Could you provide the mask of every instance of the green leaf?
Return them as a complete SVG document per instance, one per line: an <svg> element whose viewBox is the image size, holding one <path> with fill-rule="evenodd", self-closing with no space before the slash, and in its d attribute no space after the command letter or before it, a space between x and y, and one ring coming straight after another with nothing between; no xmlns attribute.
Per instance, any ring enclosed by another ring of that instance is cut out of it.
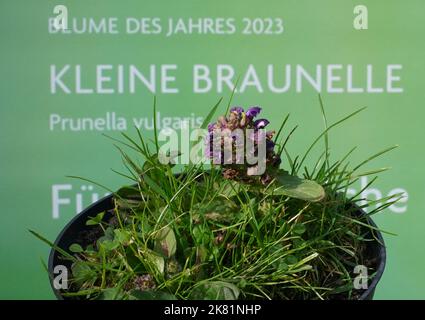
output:
<svg viewBox="0 0 425 320"><path fill-rule="evenodd" d="M296 257L293 255L289 255L285 257L285 262L289 265L293 265L298 263L298 261L297 257Z"/></svg>
<svg viewBox="0 0 425 320"><path fill-rule="evenodd" d="M125 186L118 189L118 191L114 193L114 198L118 207L121 209L129 209L136 210L143 205L143 199L138 188L131 186Z"/></svg>
<svg viewBox="0 0 425 320"><path fill-rule="evenodd" d="M101 237L97 240L97 245L107 251L110 251L115 249L119 247L120 243L116 238L115 234L115 230L111 227L108 227L105 231L105 235Z"/></svg>
<svg viewBox="0 0 425 320"><path fill-rule="evenodd" d="M283 261L283 259L280 259L278 264L277 266L277 270L281 272L285 272L287 271L289 267L288 264Z"/></svg>
<svg viewBox="0 0 425 320"><path fill-rule="evenodd" d="M126 245L130 242L131 238L131 233L128 231L121 229L115 229L114 231L114 235L115 235L114 239L121 244Z"/></svg>
<svg viewBox="0 0 425 320"><path fill-rule="evenodd" d="M289 266L288 267L288 262L284 256L283 258L282 255L285 251L284 247L280 244L277 244L272 246L268 249L268 256L273 257L273 260L276 256L276 258L280 256L282 258L277 259L273 264L273 267L276 268L276 271L281 272L285 272L288 270Z"/></svg>
<svg viewBox="0 0 425 320"><path fill-rule="evenodd" d="M74 253L79 253L84 252L84 249L81 247L82 246L76 243L70 245L69 250Z"/></svg>
<svg viewBox="0 0 425 320"><path fill-rule="evenodd" d="M107 240L111 240L110 241L114 240L115 235L114 234L114 229L111 227L107 227L105 231L105 234L99 238L98 237L97 244L100 245L103 241Z"/></svg>
<svg viewBox="0 0 425 320"><path fill-rule="evenodd" d="M89 246L88 244L85 250L86 253L95 253L98 251L96 250L95 249L93 244L89 244Z"/></svg>
<svg viewBox="0 0 425 320"><path fill-rule="evenodd" d="M97 274L95 270L91 269L91 267L86 263L82 261L77 261L72 264L71 269L73 277L73 279L77 284L82 285L84 282L89 281L95 280L97 278Z"/></svg>
<svg viewBox="0 0 425 320"><path fill-rule="evenodd" d="M173 230L169 227L165 227L160 230L156 238L155 245L155 251L161 254L162 254L166 257L170 257L174 255L176 251L176 238Z"/></svg>
<svg viewBox="0 0 425 320"><path fill-rule="evenodd" d="M100 242L100 246L107 251L110 251L115 249L119 247L120 243L116 240L110 241L112 240L104 240Z"/></svg>
<svg viewBox="0 0 425 320"><path fill-rule="evenodd" d="M208 282L202 285L198 286L193 290L191 295L193 299L208 300L237 300L241 291L234 284L223 281L211 281L213 282Z"/></svg>
<svg viewBox="0 0 425 320"><path fill-rule="evenodd" d="M92 218L90 219L86 222L86 225L96 225L101 223L103 219L103 217L105 213L106 212L102 212L100 213L94 217L90 217Z"/></svg>
<svg viewBox="0 0 425 320"><path fill-rule="evenodd" d="M163 273L164 273L164 271L165 263L164 258L154 251L150 250L149 250L145 252L145 258L156 268L158 272Z"/></svg>
<svg viewBox="0 0 425 320"><path fill-rule="evenodd" d="M312 202L316 202L321 200L325 197L325 192L322 186L315 182L314 181L302 179L296 176L290 175L288 172L281 170L278 174L274 183L271 188L267 188L268 192L271 192L275 195L286 195L290 197Z"/></svg>
<svg viewBox="0 0 425 320"><path fill-rule="evenodd" d="M140 216L139 215L139 220L138 227L140 232L138 232L138 236L143 239L143 235L147 235L151 232L153 228L151 224L149 222L149 218L144 215Z"/></svg>
<svg viewBox="0 0 425 320"><path fill-rule="evenodd" d="M134 199L132 198L141 199L141 197L140 191L138 188L131 186L122 186L116 193L117 196L128 199L129 198Z"/></svg>
<svg viewBox="0 0 425 320"><path fill-rule="evenodd" d="M109 288L102 290L102 292L97 299L100 300L121 300L124 298L124 294L120 288L119 287L115 287L113 288Z"/></svg>
<svg viewBox="0 0 425 320"><path fill-rule="evenodd" d="M172 294L166 292L158 291L151 291L131 290L129 299L132 300L177 300L177 298Z"/></svg>
<svg viewBox="0 0 425 320"><path fill-rule="evenodd" d="M196 243L201 245L204 244L210 243L213 237L211 231L203 225L197 225L192 229L193 237Z"/></svg>
<svg viewBox="0 0 425 320"><path fill-rule="evenodd" d="M224 196L226 198L230 198L237 195L243 189L242 184L236 181L224 180L224 185L221 190L220 195Z"/></svg>
<svg viewBox="0 0 425 320"><path fill-rule="evenodd" d="M277 272L286 272L289 268L288 264L286 260L286 258L281 258L279 259L273 263L273 267L275 268Z"/></svg>
<svg viewBox="0 0 425 320"><path fill-rule="evenodd" d="M293 226L292 231L293 233L299 235L303 234L306 230L306 228L304 224L300 223L297 223Z"/></svg>
<svg viewBox="0 0 425 320"><path fill-rule="evenodd" d="M196 247L196 259L197 263L202 263L207 259L208 255L208 249L203 245L199 245L201 246Z"/></svg>
<svg viewBox="0 0 425 320"><path fill-rule="evenodd" d="M116 198L115 201L117 206L119 210L126 210L128 209L132 211L142 210L144 205L142 198L138 199L134 198Z"/></svg>

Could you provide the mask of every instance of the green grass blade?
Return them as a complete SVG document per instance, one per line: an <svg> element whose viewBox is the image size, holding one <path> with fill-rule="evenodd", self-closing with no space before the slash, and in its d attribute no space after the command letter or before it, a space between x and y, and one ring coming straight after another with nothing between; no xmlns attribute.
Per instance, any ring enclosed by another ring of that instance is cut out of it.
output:
<svg viewBox="0 0 425 320"><path fill-rule="evenodd" d="M328 168L329 166L329 143L328 130L327 132L328 126L327 119L326 115L322 98L320 94L318 95L319 99L319 103L321 111L325 129L324 139L325 145L325 162L327 166Z"/></svg>
<svg viewBox="0 0 425 320"><path fill-rule="evenodd" d="M158 136L157 127L157 122L156 105L156 96L154 96L153 106L153 110L154 116L153 115L154 129L154 136L156 151L157 155L159 152Z"/></svg>
<svg viewBox="0 0 425 320"><path fill-rule="evenodd" d="M65 257L66 257L74 261L76 260L76 258L70 254L68 252L57 246L52 242L48 240L44 237L42 236L38 233L32 230L29 229L27 230L37 238L43 242L47 244L52 248L57 251Z"/></svg>
<svg viewBox="0 0 425 320"><path fill-rule="evenodd" d="M220 98L219 100L210 111L204 120L200 128L203 129L207 128L207 127L211 120L217 109L221 103L223 99L224 98Z"/></svg>
<svg viewBox="0 0 425 320"><path fill-rule="evenodd" d="M398 147L398 145L397 145L390 147L383 150L367 158L367 159L363 161L352 170L354 172L367 163L376 158Z"/></svg>
<svg viewBox="0 0 425 320"><path fill-rule="evenodd" d="M285 125L288 120L290 115L288 114L287 114L282 123L280 127L274 140L275 143L277 143L279 137Z"/></svg>
<svg viewBox="0 0 425 320"><path fill-rule="evenodd" d="M236 89L240 79L240 75L237 79L233 89L232 90L227 107L225 111L224 115L227 115L229 111L234 95L234 94L236 91Z"/></svg>
<svg viewBox="0 0 425 320"><path fill-rule="evenodd" d="M302 167L302 165L306 159L308 155L313 148L319 140L333 128L347 120L364 110L367 107L363 107L350 114L339 120L331 125L318 136L313 142L307 150L298 165L300 167Z"/></svg>

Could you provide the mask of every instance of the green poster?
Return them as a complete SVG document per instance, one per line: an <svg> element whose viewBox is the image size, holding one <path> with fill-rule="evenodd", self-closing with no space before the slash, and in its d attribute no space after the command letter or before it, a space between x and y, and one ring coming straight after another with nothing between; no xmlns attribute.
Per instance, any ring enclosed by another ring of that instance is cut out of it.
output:
<svg viewBox="0 0 425 320"><path fill-rule="evenodd" d="M122 169L121 157L107 136L118 137L121 130L134 137L136 127L149 138L153 137L152 103L155 95L157 99L156 127L179 129L183 121L196 128L221 96L226 104L236 86L232 104L245 107L261 106L274 128L278 127L288 112L290 126L300 125L288 147L295 153L301 153L323 129L318 93L322 96L330 124L362 107L367 109L330 132L329 141L333 157L341 157L354 146L353 162L357 162L396 144L398 148L368 164L369 170L391 167L389 171L381 174L372 187L367 187L373 177L364 177L350 187L353 194L362 191L362 196L371 200L402 192L406 197L373 218L380 228L396 235L384 234L388 258L385 272L376 292L375 299L424 299L425 274L424 233L425 220L423 147L424 53L424 2L420 0L362 1L340 1L334 0L312 1L180 1L4 1L0 1L0 149L0 201L2 205L2 220L0 224L0 299L54 299L52 291L40 259L46 261L50 249L30 234L27 229L36 230L52 241L75 215L108 192L97 185L67 177L80 176L93 180L114 190L128 181L110 169ZM55 17L66 12L66 29L57 28Z"/></svg>

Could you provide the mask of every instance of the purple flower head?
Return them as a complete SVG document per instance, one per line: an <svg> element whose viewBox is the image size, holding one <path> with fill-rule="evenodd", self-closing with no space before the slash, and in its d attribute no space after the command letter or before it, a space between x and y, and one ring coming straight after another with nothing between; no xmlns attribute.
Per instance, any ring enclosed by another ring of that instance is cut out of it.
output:
<svg viewBox="0 0 425 320"><path fill-rule="evenodd" d="M267 131L266 134L267 139L272 140L273 137L275 133L274 129L273 131Z"/></svg>
<svg viewBox="0 0 425 320"><path fill-rule="evenodd" d="M231 136L233 140L233 141L242 143L243 145L245 138L245 136L243 131L239 130L235 130L231 132Z"/></svg>
<svg viewBox="0 0 425 320"><path fill-rule="evenodd" d="M266 139L266 132L265 134L264 130L252 130L249 135L249 138L250 140L255 142L256 143L260 142L264 139Z"/></svg>
<svg viewBox="0 0 425 320"><path fill-rule="evenodd" d="M240 114L245 111L244 110L242 107L232 107L230 110L230 112L237 112L235 113Z"/></svg>
<svg viewBox="0 0 425 320"><path fill-rule="evenodd" d="M266 119L259 119L254 122L254 127L257 129L261 129L265 127L269 124L269 121Z"/></svg>
<svg viewBox="0 0 425 320"><path fill-rule="evenodd" d="M259 107L251 107L251 109L250 107L246 113L246 116L252 119L253 118L254 118L261 112L261 108Z"/></svg>
<svg viewBox="0 0 425 320"><path fill-rule="evenodd" d="M250 106L245 112L244 108L237 106L233 106L230 110L228 114L220 116L217 121L209 124L207 133L205 139L205 157L213 163L221 166L223 170L223 177L226 179L234 179L249 183L253 182L265 185L269 184L273 179L276 169L280 166L281 160L280 156L275 152L276 146L273 141L274 131L266 131L266 127L269 125L270 121L266 119L258 119L258 115L262 112L262 108L258 106ZM265 159L261 159L267 167L254 166L246 163L249 155L255 156L259 156L265 150ZM246 141L247 136L249 140Z"/></svg>
<svg viewBox="0 0 425 320"><path fill-rule="evenodd" d="M204 137L205 149L205 154L204 152L205 157L210 159L212 156L212 143L213 133L212 131L208 131L210 132Z"/></svg>
<svg viewBox="0 0 425 320"><path fill-rule="evenodd" d="M269 152L273 151L275 146L274 142L270 140L266 140L266 150Z"/></svg>
<svg viewBox="0 0 425 320"><path fill-rule="evenodd" d="M228 123L227 119L223 116L220 116L218 119L218 127L222 129L223 129L228 127Z"/></svg>
<svg viewBox="0 0 425 320"><path fill-rule="evenodd" d="M204 154L207 159L211 159L212 158L212 154L211 150L210 150L207 148L205 148Z"/></svg>

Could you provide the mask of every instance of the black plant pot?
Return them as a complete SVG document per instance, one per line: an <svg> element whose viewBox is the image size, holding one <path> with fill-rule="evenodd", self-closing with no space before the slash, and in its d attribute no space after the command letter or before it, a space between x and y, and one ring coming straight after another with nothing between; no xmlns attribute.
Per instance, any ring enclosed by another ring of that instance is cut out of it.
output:
<svg viewBox="0 0 425 320"><path fill-rule="evenodd" d="M54 243L58 247L69 252L70 244L77 243L83 246L90 244L86 241L76 239L81 239L81 232L88 231L94 226L87 226L86 222L90 217L94 217L99 213L106 211L104 218L107 219L113 215L107 211L113 208L112 194L97 201L85 209L71 220L63 229L58 236ZM378 231L374 231L374 235L375 241L369 243L366 252L367 257L372 261L373 269L376 270L376 274L366 290L360 295L359 300L372 300L377 285L381 278L385 268L386 260L386 251L382 234ZM54 293L58 300L68 299L62 295L60 290L55 289L53 283L55 266L60 265L64 265L69 271L71 268L71 261L61 259L60 254L54 249L52 249L49 256L48 267L50 282ZM368 223L377 229L376 225L371 218L367 216ZM357 214L361 216L367 214L358 207Z"/></svg>

